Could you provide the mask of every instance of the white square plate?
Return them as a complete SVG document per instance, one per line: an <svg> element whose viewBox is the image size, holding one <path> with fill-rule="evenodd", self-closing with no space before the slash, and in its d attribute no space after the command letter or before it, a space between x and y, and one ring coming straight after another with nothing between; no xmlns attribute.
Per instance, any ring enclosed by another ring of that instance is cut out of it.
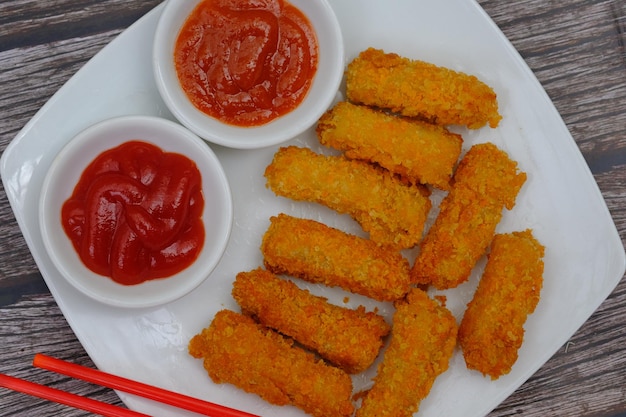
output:
<svg viewBox="0 0 626 417"><path fill-rule="evenodd" d="M348 61L369 45L476 75L496 89L503 119L498 129L462 130L466 146L490 140L509 153L529 176L513 210L505 213L498 232L533 228L536 237L547 247L545 259L545 282L540 303L526 325L526 335L518 360L510 373L494 382L466 369L460 351L455 353L449 370L437 380L429 396L421 403L419 416L473 417L487 414L518 387L560 348L613 290L625 271L624 249L601 194L583 158L558 113L528 67L492 21L474 0L412 0L384 2L376 0L331 0L342 26ZM217 309L237 308L229 293L235 273L262 265L259 244L271 216L282 211L319 220L354 233L359 230L351 220L314 205L295 203L276 197L265 186L263 172L277 148L248 151L213 147L224 167L232 187L235 210L232 238L222 260L210 278L192 293L163 307L135 310L118 309L96 303L72 288L53 266L44 249L38 226L37 204L46 171L55 155L70 138L91 124L114 116L140 114L173 118L160 99L152 77L150 46L161 7L155 9L119 36L90 61L31 119L2 155L1 174L12 208L34 257L54 297L83 346L100 369L264 416L304 416L294 407L274 407L231 386L212 384L199 361L187 355L187 341L209 323ZM169 407L120 393L129 408L163 417L188 415ZM448 305L459 319L476 283L480 264L468 283L448 293ZM351 295L347 306L377 307L389 318L393 308ZM316 286L306 287L341 304L345 293ZM312 130L292 142L320 150ZM375 368L354 378L356 391L368 387Z"/></svg>

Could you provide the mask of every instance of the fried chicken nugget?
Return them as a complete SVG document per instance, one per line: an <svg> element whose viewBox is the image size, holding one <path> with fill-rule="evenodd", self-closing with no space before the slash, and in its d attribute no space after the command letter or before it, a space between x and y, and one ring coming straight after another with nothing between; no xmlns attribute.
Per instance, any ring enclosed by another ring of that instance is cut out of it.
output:
<svg viewBox="0 0 626 417"><path fill-rule="evenodd" d="M439 289L454 288L469 278L472 269L491 243L497 225L501 220L503 208L512 209L517 195L526 179L526 174L518 171L516 162L510 159L507 154L489 142L473 146L462 159L454 176L452 188L440 205L440 212L421 244L419 253L411 270L412 283L432 285Z"/></svg>
<svg viewBox="0 0 626 417"><path fill-rule="evenodd" d="M408 294L405 300L396 302L396 310L393 317L391 339L375 377L373 387L366 393L361 406L356 413L356 417L410 417L417 411L422 400L428 395L437 376L446 371L455 348L457 333L457 325L455 319L449 310L430 298L424 291L414 288Z"/></svg>
<svg viewBox="0 0 626 417"><path fill-rule="evenodd" d="M459 328L459 342L468 368L476 370L495 379L509 372L518 357L518 351L523 341L524 333L523 326L529 314L533 312L538 304L543 283L544 255L544 248L534 237L531 230L506 234L499 234L494 237L485 270L477 289L465 312Z"/></svg>
<svg viewBox="0 0 626 417"><path fill-rule="evenodd" d="M277 405L293 405L316 417L349 417L355 409L351 401L352 389L352 380L348 374L317 359L313 354L295 346L292 341L257 323L251 318L229 310L221 310L215 316L209 327L205 328L189 342L189 353L196 358L203 358L203 364L214 383L230 383L248 392L257 394L270 403Z"/></svg>
<svg viewBox="0 0 626 417"><path fill-rule="evenodd" d="M295 218L284 214L270 218L270 226L264 235L261 246L265 267L274 273L294 276L310 282L320 283L330 286L337 286L351 292L367 296L380 301L393 301L402 297L408 292L410 284L409 263L400 253L387 247L378 246L370 240L351 235L313 220Z"/></svg>
<svg viewBox="0 0 626 417"><path fill-rule="evenodd" d="M446 128L417 120L398 117L364 106L360 106L345 102L340 102L322 116L317 127L317 135L321 144L343 151L348 158L368 161L379 165L413 184L428 184L447 191L450 187L450 179L461 152L462 136L449 132Z"/></svg>
<svg viewBox="0 0 626 417"><path fill-rule="evenodd" d="M411 60L392 53L387 53L378 49L370 48L360 53L348 66L346 75L347 89L347 98L353 102L387 109L409 117L417 117L441 125L464 125L472 129L479 128L488 123L492 127L496 127L502 118L498 111L497 97L493 89L474 76L459 72L418 60Z"/></svg>
<svg viewBox="0 0 626 417"><path fill-rule="evenodd" d="M362 306L355 310L330 304L325 298L316 296L305 290L301 289L291 281L281 279L270 272L259 268L249 272L241 272L237 274L233 287L232 295L245 313L249 314L262 324L292 338L305 347L314 350L324 359L350 373L359 373L370 367L376 358L383 344L383 337L389 333L390 327L381 316L373 312L366 312Z"/></svg>
<svg viewBox="0 0 626 417"><path fill-rule="evenodd" d="M421 240L424 226L431 204L426 188L418 185L406 185L386 171L362 161L349 160L342 156L328 156L317 154L309 149L290 146L281 148L276 153L272 162L264 171L268 186L278 195L296 200L315 202L326 206L340 213L346 213L352 216L370 236L372 240L381 245L389 245L399 249L413 247Z"/></svg>

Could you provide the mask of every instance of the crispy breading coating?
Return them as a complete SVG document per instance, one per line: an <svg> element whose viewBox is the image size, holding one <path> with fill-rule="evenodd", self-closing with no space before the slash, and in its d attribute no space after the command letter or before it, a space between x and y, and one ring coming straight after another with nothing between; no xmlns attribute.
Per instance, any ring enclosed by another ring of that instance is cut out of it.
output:
<svg viewBox="0 0 626 417"><path fill-rule="evenodd" d="M440 212L421 244L420 251L411 270L412 283L432 285L439 289L454 288L469 278L472 269L491 243L497 226L501 219L503 208L512 209L517 195L526 179L526 174L518 171L516 162L510 159L507 154L489 142L472 147L462 159L454 176L452 188L440 205Z"/></svg>
<svg viewBox="0 0 626 417"><path fill-rule="evenodd" d="M494 144L488 142L475 145L464 155L455 173L453 180L453 188L465 188L470 189L501 205L510 210L514 207L517 195L527 178L526 174L518 170L517 163L513 160L503 151Z"/></svg>
<svg viewBox="0 0 626 417"><path fill-rule="evenodd" d="M359 373L370 367L376 358L383 344L383 338L390 332L390 327L381 316L373 312L368 312L361 306L355 310L330 304L325 298L313 295L309 291L301 289L291 281L282 279L268 271L259 268L251 271L238 273L234 282L232 294L244 313L249 314L262 324L292 338L305 347L314 350L324 359L350 373Z"/></svg>
<svg viewBox="0 0 626 417"><path fill-rule="evenodd" d="M453 354L457 335L457 325L455 319L449 310L430 298L424 291L414 288L408 294L405 300L396 302L396 310L393 317L391 340L375 377L373 387L366 393L361 406L356 413L356 417L410 417L417 411L422 400L428 395L437 376L448 369L449 361Z"/></svg>
<svg viewBox="0 0 626 417"><path fill-rule="evenodd" d="M191 339L188 348L191 355L196 358L203 358L203 364L214 383L230 383L248 392L257 394L270 403L277 405L293 405L316 417L349 417L355 409L351 401L352 389L352 380L348 374L317 359L313 354L293 345L293 341L257 323L250 317L228 310L221 310L215 316L209 327Z"/></svg>
<svg viewBox="0 0 626 417"><path fill-rule="evenodd" d="M393 173L397 174L411 183L429 184L447 191L450 187L450 179L460 154L463 140L460 135L449 132L446 128L413 119L402 118L366 107L344 102L340 102L320 118L316 131L321 144L344 151L348 158L368 161L379 165Z"/></svg>
<svg viewBox="0 0 626 417"><path fill-rule="evenodd" d="M421 240L424 226L431 204L427 191L423 186L405 184L385 170L362 161L349 160L342 156L328 156L317 154L309 149L290 146L281 148L276 153L272 162L264 171L268 186L278 195L296 200L315 202L326 206L340 213L346 213L352 216L370 236L372 240L381 245L389 245L399 249L413 247Z"/></svg>
<svg viewBox="0 0 626 417"><path fill-rule="evenodd" d="M295 276L310 282L320 283L330 286L337 286L351 292L367 296L380 301L393 301L402 297L408 292L410 284L409 263L399 252L389 248L379 246L370 240L355 236L313 220L296 218L285 214L281 214L270 219L270 226L263 237L261 248L264 258L265 267L274 273Z"/></svg>
<svg viewBox="0 0 626 417"><path fill-rule="evenodd" d="M468 305L459 328L459 341L468 368L477 370L495 379L509 372L518 357L518 351L523 342L524 332L524 324L539 302L541 289L543 284L544 248L534 237L531 230L506 234L499 234L494 237L485 270L474 296Z"/></svg>
<svg viewBox="0 0 626 417"><path fill-rule="evenodd" d="M353 102L387 109L409 117L417 117L441 125L464 125L472 129L481 127L488 123L492 127L496 127L502 118L498 111L497 97L493 89L474 76L459 72L418 60L412 60L393 53L386 53L380 49L369 48L360 53L348 66L346 74L347 90L347 98Z"/></svg>

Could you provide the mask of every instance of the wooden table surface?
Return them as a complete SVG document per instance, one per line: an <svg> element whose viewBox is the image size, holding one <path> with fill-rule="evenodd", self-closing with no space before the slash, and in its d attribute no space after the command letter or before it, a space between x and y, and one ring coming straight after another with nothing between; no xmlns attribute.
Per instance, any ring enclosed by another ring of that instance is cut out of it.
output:
<svg viewBox="0 0 626 417"><path fill-rule="evenodd" d="M553 100L591 169L607 204L623 242L626 237L626 1L619 0L479 0L481 5L516 47ZM1 0L0 10L0 151L4 149L34 114L83 64L127 27L158 4L161 0ZM622 279L619 285L593 315L546 364L493 412L489 416L626 416L626 280ZM35 352L42 352L90 366L94 365L68 325L35 265L15 219L3 188L0 197L0 371L112 403L122 404L113 391L33 369L30 363ZM0 416L83 416L87 413L0 389Z"/></svg>

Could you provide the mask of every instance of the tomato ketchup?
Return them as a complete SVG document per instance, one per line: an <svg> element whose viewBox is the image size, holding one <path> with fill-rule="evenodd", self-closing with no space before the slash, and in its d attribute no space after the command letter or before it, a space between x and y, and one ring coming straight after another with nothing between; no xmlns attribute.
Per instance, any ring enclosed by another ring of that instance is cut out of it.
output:
<svg viewBox="0 0 626 417"><path fill-rule="evenodd" d="M264 124L293 110L303 100L311 86L318 65L318 46L316 34L307 17L297 8L284 0L202 0L188 17L177 38L174 55L175 66L181 86L194 106L207 114L228 124L240 126L256 126Z"/></svg>
<svg viewBox="0 0 626 417"><path fill-rule="evenodd" d="M71 196L62 207L61 218L63 227L84 264L95 273L109 277L120 284L133 285L149 280L168 277L184 269L194 262L203 246L205 233L202 217L204 202L201 175L195 163L181 154L166 152L151 144L137 140L124 143L97 156L83 172Z"/></svg>

